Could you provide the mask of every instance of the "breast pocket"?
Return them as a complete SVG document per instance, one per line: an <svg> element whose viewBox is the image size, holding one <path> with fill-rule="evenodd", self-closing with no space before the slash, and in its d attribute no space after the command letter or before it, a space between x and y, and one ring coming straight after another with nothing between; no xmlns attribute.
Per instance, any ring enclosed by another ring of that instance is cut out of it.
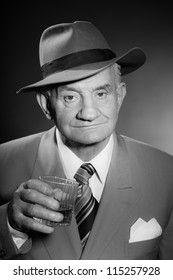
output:
<svg viewBox="0 0 173 280"><path fill-rule="evenodd" d="M159 237L149 240L137 242L131 243L126 243L125 248L125 254L128 260L129 259L136 259L147 260L154 259L152 260L158 259L159 251L159 247L161 238L159 235Z"/></svg>

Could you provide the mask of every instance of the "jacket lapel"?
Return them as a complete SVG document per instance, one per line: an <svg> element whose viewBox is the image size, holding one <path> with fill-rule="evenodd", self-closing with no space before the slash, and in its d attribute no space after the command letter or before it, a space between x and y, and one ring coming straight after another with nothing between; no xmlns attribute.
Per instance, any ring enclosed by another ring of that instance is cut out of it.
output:
<svg viewBox="0 0 173 280"><path fill-rule="evenodd" d="M117 139L117 148L114 149L108 175L98 211L92 230L85 248L82 256L80 257L83 259L98 259L115 234L117 234L119 230L124 222L129 217L127 217L131 210L131 206L137 201L138 194L133 185L132 187L129 167L128 156L124 140L120 136Z"/></svg>
<svg viewBox="0 0 173 280"><path fill-rule="evenodd" d="M65 227L61 226L62 227L56 227L54 232L50 235L44 236L44 234L41 238L43 243L45 247L50 259L79 259L82 250L78 230L74 216L73 215L72 221L70 226ZM59 155L56 141L55 132L55 128L53 128L45 133L42 138L40 144L32 176L32 178L39 178L40 175L52 175L61 177L65 177L65 176Z"/></svg>

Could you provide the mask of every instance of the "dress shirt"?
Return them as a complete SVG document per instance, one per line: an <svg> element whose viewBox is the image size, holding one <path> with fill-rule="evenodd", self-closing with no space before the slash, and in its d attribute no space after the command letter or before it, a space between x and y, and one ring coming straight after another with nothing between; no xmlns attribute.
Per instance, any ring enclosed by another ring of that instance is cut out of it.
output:
<svg viewBox="0 0 173 280"><path fill-rule="evenodd" d="M114 139L112 134L109 140L109 141L104 149L95 157L91 160L86 162L91 163L94 167L96 169L97 173L93 175L89 181L89 184L91 188L92 192L94 196L97 200L99 202L102 194L106 179L110 164L114 145ZM58 130L56 130L56 137L58 145L60 158L63 166L64 172L67 178L72 179L73 179L75 174L79 168L84 162L73 153L63 142L61 138L60 134Z"/></svg>
<svg viewBox="0 0 173 280"><path fill-rule="evenodd" d="M99 202L103 191L106 179L110 164L114 145L114 140L113 135L111 135L109 141L106 146L98 155L88 162L92 164L96 170L96 172L91 178L89 181L90 186L94 196L97 200ZM84 162L79 158L64 144L62 140L59 132L57 128L56 130L56 136L58 147L58 149L61 161L66 177L70 179L73 179L75 174L79 168ZM25 243L28 238L28 235L24 233L18 231L14 229L10 226L8 221L7 221L13 240L19 250L24 243Z"/></svg>

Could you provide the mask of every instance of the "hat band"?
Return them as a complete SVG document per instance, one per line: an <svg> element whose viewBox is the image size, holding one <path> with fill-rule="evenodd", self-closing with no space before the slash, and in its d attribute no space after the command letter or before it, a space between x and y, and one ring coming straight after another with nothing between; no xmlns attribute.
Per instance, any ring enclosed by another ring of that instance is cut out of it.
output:
<svg viewBox="0 0 173 280"><path fill-rule="evenodd" d="M110 60L116 57L115 53L109 49L91 49L89 50L88 50L72 53L63 57L54 60L50 62L45 64L41 67L43 78L45 78L49 75L59 71L63 71L69 69L79 66L87 64L105 61Z"/></svg>

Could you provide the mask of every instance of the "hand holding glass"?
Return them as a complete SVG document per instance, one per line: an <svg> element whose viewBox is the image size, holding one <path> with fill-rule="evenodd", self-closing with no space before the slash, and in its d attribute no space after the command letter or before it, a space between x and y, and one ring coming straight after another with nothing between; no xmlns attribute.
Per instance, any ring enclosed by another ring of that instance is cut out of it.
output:
<svg viewBox="0 0 173 280"><path fill-rule="evenodd" d="M65 226L70 225L73 211L78 192L78 188L79 184L77 181L69 179L57 177L58 176L41 176L38 178L51 186L53 190L53 194L54 198L58 200L60 204L60 206L58 210L58 212L62 213L64 217L62 221L60 222L54 222L46 220L42 220L41 222L49 226L58 226L56 225Z"/></svg>

